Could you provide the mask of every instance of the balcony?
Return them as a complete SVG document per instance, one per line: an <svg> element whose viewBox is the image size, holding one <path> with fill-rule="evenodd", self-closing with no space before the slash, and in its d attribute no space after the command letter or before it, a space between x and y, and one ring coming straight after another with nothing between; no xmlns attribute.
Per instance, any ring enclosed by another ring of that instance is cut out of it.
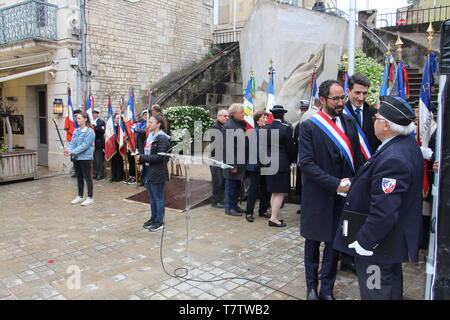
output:
<svg viewBox="0 0 450 320"><path fill-rule="evenodd" d="M30 0L21 3L0 9L0 45L9 44L25 40L34 39L41 39L54 41L57 39L56 16L58 6L37 0Z"/></svg>

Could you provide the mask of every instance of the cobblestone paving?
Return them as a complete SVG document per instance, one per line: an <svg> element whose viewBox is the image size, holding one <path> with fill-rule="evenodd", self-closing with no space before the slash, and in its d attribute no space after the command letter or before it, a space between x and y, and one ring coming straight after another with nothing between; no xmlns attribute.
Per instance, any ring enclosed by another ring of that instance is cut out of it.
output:
<svg viewBox="0 0 450 320"><path fill-rule="evenodd" d="M268 228L266 219L256 216L254 223L248 223L244 217L233 217L224 215L223 211L206 206L191 211L189 222L190 240L186 246L187 220L184 214L167 210L162 255L164 266L168 273L185 274L184 267L189 271L186 277L197 281L187 281L167 275L162 268L160 254L162 231L151 233L141 227L148 218L149 210L147 205L129 203L122 200L137 192L137 188L119 183L110 183L105 180L95 183L94 196L95 204L88 207L74 206L69 203L75 196L76 182L66 174L33 181L0 185L1 202L0 261L0 299L47 299L51 300L78 299L122 299L143 300L166 299L195 299L199 300L222 299L277 299L304 299L306 292L304 276L303 253L304 239L299 236L299 218L296 205L286 204L281 214L287 224L288 228ZM415 299L422 299L424 288L424 263L404 265L405 296ZM360 299L356 277L352 274L339 271L334 293L337 299ZM74 279L79 269L81 277L78 289ZM224 278L233 278L228 280L216 281ZM256 283L242 278L253 279Z"/></svg>

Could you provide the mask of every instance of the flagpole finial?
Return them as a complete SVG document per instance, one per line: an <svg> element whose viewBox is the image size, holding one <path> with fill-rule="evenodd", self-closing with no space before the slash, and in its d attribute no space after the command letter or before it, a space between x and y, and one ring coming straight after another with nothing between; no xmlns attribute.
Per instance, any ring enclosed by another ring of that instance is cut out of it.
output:
<svg viewBox="0 0 450 320"><path fill-rule="evenodd" d="M250 72L250 76L253 76L254 74L253 66L252 68L251 66Z"/></svg>
<svg viewBox="0 0 450 320"><path fill-rule="evenodd" d="M435 33L435 29L434 31L431 20L428 28L427 30L428 36L429 37L427 37L429 45L428 50L429 54L430 53L432 52L432 48L433 34Z"/></svg>
<svg viewBox="0 0 450 320"><path fill-rule="evenodd" d="M345 52L342 56L343 64L345 73L346 72L348 71L348 63L349 57L347 52Z"/></svg>
<svg viewBox="0 0 450 320"><path fill-rule="evenodd" d="M271 57L269 63L270 63L270 67L273 67L273 61Z"/></svg>
<svg viewBox="0 0 450 320"><path fill-rule="evenodd" d="M387 47L387 51L385 55L388 57L392 55L391 50L392 48L391 43L389 40Z"/></svg>
<svg viewBox="0 0 450 320"><path fill-rule="evenodd" d="M397 40L395 44L397 47L398 58L398 62L401 62L402 60L402 45L404 44L401 39L400 36L399 32L398 31L398 36Z"/></svg>

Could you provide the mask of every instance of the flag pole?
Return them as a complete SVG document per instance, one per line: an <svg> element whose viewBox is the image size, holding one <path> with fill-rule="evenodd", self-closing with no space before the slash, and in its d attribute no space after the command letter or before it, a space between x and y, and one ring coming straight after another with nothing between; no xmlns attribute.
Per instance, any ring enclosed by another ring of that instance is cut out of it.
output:
<svg viewBox="0 0 450 320"><path fill-rule="evenodd" d="M356 27L356 0L349 0L350 15L349 26L349 35L348 54L349 58L348 63L348 70L347 72L349 76L353 75L355 70L355 41L356 35L355 37Z"/></svg>

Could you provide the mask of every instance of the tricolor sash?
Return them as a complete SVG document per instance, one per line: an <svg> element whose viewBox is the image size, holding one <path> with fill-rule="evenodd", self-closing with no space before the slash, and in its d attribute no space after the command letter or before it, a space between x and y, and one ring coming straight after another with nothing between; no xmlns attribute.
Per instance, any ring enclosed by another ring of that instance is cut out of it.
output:
<svg viewBox="0 0 450 320"><path fill-rule="evenodd" d="M366 161L372 156L372 152L370 146L366 137L360 126L357 121L357 126L359 138L360 145L361 151ZM350 111L345 104L344 109L344 113L348 115L353 117Z"/></svg>
<svg viewBox="0 0 450 320"><path fill-rule="evenodd" d="M327 115L322 112L324 111L318 111L311 119L332 141L339 149L353 171L355 173L354 158L354 154L351 143L349 139L346 135Z"/></svg>

